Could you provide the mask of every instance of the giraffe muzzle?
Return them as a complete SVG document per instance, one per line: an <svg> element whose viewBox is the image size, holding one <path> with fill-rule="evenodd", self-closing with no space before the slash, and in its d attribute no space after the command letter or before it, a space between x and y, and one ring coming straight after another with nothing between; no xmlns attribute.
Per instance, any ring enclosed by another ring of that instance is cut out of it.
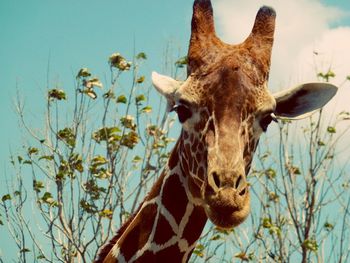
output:
<svg viewBox="0 0 350 263"><path fill-rule="evenodd" d="M208 180L204 195L206 204L206 212L210 220L219 227L224 228L231 228L243 222L248 215L250 210L250 200L249 187L244 175L234 171L216 170L211 171L208 175Z"/></svg>

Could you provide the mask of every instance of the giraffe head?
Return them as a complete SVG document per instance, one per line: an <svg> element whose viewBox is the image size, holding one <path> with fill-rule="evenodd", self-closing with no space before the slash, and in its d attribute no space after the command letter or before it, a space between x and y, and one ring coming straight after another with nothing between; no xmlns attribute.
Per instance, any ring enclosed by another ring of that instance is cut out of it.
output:
<svg viewBox="0 0 350 263"><path fill-rule="evenodd" d="M168 104L168 110L176 111L183 128L181 138L183 145L180 158L181 167L187 176L187 181L194 196L200 199L208 217L213 223L220 227L227 228L235 226L243 222L250 212L250 200L249 187L246 178L261 133L265 131L272 120L279 117L288 118L298 118L321 107L336 93L336 87L329 84L315 83L305 84L272 96L267 87L276 15L274 10L269 7L263 7L259 10L251 33L243 43L236 45L230 45L222 42L215 34L212 8L210 0L196 0L194 4L191 35L188 56L188 77L183 83L165 76L153 73L152 77L154 85L158 91L166 97Z"/></svg>

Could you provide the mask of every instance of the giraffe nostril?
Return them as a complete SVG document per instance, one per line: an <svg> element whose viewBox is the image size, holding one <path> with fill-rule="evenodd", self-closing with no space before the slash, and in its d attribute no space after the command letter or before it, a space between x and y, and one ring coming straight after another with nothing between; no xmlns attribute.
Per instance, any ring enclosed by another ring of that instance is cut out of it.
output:
<svg viewBox="0 0 350 263"><path fill-rule="evenodd" d="M242 176L240 175L237 179L235 185L235 189L238 189L242 180Z"/></svg>
<svg viewBox="0 0 350 263"><path fill-rule="evenodd" d="M242 191L239 192L240 197L241 196L245 195L246 191L246 187L244 187Z"/></svg>
<svg viewBox="0 0 350 263"><path fill-rule="evenodd" d="M212 177L214 181L216 187L219 188L220 188L221 184L219 176L217 173L217 172L214 171L212 174Z"/></svg>

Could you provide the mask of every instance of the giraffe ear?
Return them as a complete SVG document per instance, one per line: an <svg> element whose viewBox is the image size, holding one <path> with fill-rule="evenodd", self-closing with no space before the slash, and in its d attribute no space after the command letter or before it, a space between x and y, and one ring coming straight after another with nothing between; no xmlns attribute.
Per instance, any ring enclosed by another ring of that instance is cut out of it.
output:
<svg viewBox="0 0 350 263"><path fill-rule="evenodd" d="M337 87L329 83L305 83L307 84L302 84L294 88L290 89L274 94L275 99L276 103L275 115L280 118L293 120L294 119L300 119L305 118L313 114L317 110L321 108L327 104L336 93L338 89Z"/></svg>
<svg viewBox="0 0 350 263"><path fill-rule="evenodd" d="M173 107L175 104L175 100L174 95L176 91L181 85L182 83L170 77L159 74L156 72L152 72L152 81L154 86L158 92L164 96L167 100L167 110L170 111Z"/></svg>

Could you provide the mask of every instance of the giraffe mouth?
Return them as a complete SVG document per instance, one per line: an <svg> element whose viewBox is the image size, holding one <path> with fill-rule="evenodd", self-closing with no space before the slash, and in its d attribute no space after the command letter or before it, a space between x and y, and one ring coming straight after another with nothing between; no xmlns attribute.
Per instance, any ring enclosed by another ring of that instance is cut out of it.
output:
<svg viewBox="0 0 350 263"><path fill-rule="evenodd" d="M210 191L205 194L205 201L206 205L205 207L206 213L208 217L212 222L212 223L221 228L231 228L236 226L242 223L246 219L249 214L250 210L250 198L248 186L245 189L244 193L233 188L229 187L218 190L220 191L214 192Z"/></svg>

